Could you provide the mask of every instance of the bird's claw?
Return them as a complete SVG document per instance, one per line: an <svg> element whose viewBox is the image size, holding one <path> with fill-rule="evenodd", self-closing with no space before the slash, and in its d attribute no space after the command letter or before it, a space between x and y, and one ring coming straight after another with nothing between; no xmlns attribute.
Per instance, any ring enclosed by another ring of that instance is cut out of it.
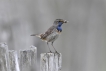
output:
<svg viewBox="0 0 106 71"><path fill-rule="evenodd" d="M48 51L50 52L46 52L49 53L54 53L52 51Z"/></svg>
<svg viewBox="0 0 106 71"><path fill-rule="evenodd" d="M59 54L56 50L55 53Z"/></svg>
<svg viewBox="0 0 106 71"><path fill-rule="evenodd" d="M52 51L49 52L52 53Z"/></svg>

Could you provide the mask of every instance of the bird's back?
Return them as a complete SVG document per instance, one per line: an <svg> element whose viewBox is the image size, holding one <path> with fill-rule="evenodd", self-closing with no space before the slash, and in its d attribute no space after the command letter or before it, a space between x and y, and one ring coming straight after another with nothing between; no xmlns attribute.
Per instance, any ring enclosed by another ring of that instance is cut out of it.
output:
<svg viewBox="0 0 106 71"><path fill-rule="evenodd" d="M48 42L53 42L58 38L59 34L59 32L57 30L56 26L51 26L45 33L40 35L42 40L44 40Z"/></svg>

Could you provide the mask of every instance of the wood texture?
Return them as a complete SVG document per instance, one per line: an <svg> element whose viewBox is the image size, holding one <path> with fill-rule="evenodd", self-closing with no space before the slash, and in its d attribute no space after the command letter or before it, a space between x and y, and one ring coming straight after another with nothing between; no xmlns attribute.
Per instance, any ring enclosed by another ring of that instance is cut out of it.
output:
<svg viewBox="0 0 106 71"><path fill-rule="evenodd" d="M42 53L41 56L40 69L42 71L59 71L61 68L62 60L62 56L60 52L60 54L54 53Z"/></svg>
<svg viewBox="0 0 106 71"><path fill-rule="evenodd" d="M36 67L37 59L37 51L36 47L33 46L32 45L30 50L24 50L19 52L20 56L19 58L20 66L20 71L36 71Z"/></svg>
<svg viewBox="0 0 106 71"><path fill-rule="evenodd" d="M10 71L9 61L8 52L8 46L4 43L0 43L0 71Z"/></svg>
<svg viewBox="0 0 106 71"><path fill-rule="evenodd" d="M18 58L17 53L17 51L11 50L9 52L9 57L10 67L10 71L20 71L19 66Z"/></svg>
<svg viewBox="0 0 106 71"><path fill-rule="evenodd" d="M37 51L36 47L32 46L31 47L29 50L23 50L22 52L22 49L19 53L20 56L18 56L17 51L12 50L8 50L8 46L4 43L0 43L0 71L36 71L37 64L36 66L37 60Z"/></svg>

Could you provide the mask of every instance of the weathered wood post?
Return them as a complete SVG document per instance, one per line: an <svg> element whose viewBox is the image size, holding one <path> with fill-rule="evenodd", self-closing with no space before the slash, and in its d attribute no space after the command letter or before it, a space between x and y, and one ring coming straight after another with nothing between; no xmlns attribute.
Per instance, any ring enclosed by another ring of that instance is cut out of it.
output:
<svg viewBox="0 0 106 71"><path fill-rule="evenodd" d="M11 50L9 52L9 59L10 67L10 71L20 71L19 66L18 58L17 51Z"/></svg>
<svg viewBox="0 0 106 71"><path fill-rule="evenodd" d="M4 43L0 43L0 71L36 71L37 67L37 48L33 46L30 46L32 47L28 50L23 50L19 51L19 55L18 57L17 51L12 50L8 50L8 46ZM40 66L40 70L43 71L59 71L61 68L62 61L62 57L61 53L42 53L41 55Z"/></svg>
<svg viewBox="0 0 106 71"><path fill-rule="evenodd" d="M8 46L4 43L0 43L0 71L10 71L9 61L8 50Z"/></svg>
<svg viewBox="0 0 106 71"><path fill-rule="evenodd" d="M19 59L19 61L20 65L19 63L20 67L20 71L36 71L37 61L37 48L33 46L32 45L30 50L24 50L19 52L19 56L20 54Z"/></svg>
<svg viewBox="0 0 106 71"><path fill-rule="evenodd" d="M61 68L62 61L62 57L61 53L57 54L59 53L42 53L41 56L40 69L42 71L59 71Z"/></svg>

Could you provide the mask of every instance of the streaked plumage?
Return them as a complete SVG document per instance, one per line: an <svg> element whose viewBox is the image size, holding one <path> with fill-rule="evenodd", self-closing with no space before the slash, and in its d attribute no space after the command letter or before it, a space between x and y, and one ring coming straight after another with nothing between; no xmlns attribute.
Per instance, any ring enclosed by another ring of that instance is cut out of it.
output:
<svg viewBox="0 0 106 71"><path fill-rule="evenodd" d="M53 24L44 34L34 34L30 36L36 36L43 40L42 40L47 42L47 45L48 45L48 42L51 42L54 49L55 49L56 52L57 52L56 49L54 48L53 43L57 39L62 31L62 28L61 27L63 23L67 23L67 21L62 19L56 19ZM50 47L49 49L51 53ZM49 46L48 46L49 47Z"/></svg>

